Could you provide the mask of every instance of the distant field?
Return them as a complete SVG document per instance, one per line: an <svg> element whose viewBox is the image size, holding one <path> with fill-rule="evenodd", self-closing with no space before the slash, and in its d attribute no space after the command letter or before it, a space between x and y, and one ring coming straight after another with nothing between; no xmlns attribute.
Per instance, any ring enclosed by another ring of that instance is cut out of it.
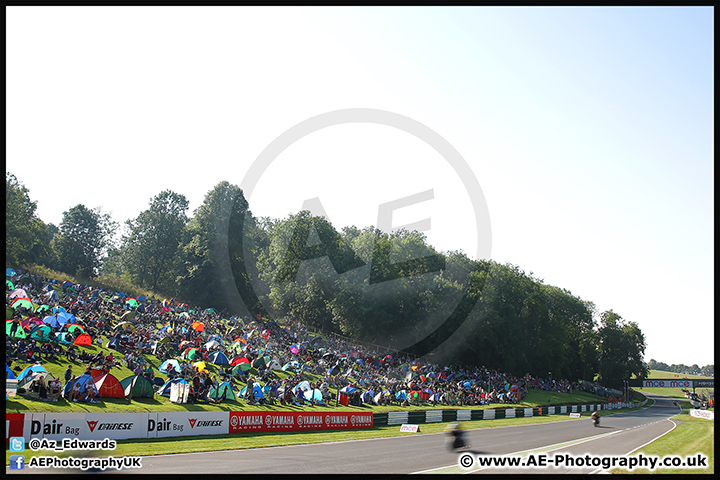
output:
<svg viewBox="0 0 720 480"><path fill-rule="evenodd" d="M680 401L682 407L686 410L692 408L683 391L679 388L663 388L650 387L638 389L644 392L671 397ZM708 377L692 375L677 374L670 372L655 370L651 370L648 379L713 379L713 377ZM712 395L714 394L714 389L701 389L695 389L695 393L701 394Z"/></svg>
<svg viewBox="0 0 720 480"><path fill-rule="evenodd" d="M664 371L658 370L651 370L648 379L667 379L665 378L674 379L711 379L714 377L710 377L694 375L679 374L671 372Z"/></svg>

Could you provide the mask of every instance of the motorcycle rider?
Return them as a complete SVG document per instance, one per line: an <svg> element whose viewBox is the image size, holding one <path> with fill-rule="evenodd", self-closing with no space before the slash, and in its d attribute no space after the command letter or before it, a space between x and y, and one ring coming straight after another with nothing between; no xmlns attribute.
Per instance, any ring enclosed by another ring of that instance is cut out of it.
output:
<svg viewBox="0 0 720 480"><path fill-rule="evenodd" d="M465 433L463 427L458 423L452 423L447 426L446 430L449 436L451 436L453 439L450 445L450 449L454 450L466 447L468 445L465 441Z"/></svg>
<svg viewBox="0 0 720 480"><path fill-rule="evenodd" d="M597 411L594 411L591 415L591 417L593 421L594 426L596 426L597 427L599 423L599 415Z"/></svg>

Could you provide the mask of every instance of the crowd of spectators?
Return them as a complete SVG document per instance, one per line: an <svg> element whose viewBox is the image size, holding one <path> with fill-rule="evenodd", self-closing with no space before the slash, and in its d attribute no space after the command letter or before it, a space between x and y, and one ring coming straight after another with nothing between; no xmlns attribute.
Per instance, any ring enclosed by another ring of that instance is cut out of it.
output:
<svg viewBox="0 0 720 480"><path fill-rule="evenodd" d="M56 301L50 294L60 281L26 274L11 290L6 281L6 302L9 306L15 299L12 294L20 286L36 305L48 305L48 312L59 306L74 318L98 345L103 345L103 336L112 350L106 355L102 351L92 354L72 344L64 345L49 338L12 338L15 331L31 314L20 309L15 312L6 336L6 362L11 365L15 362L29 364L65 360L82 362L86 367L107 373L121 364L137 375L146 377L158 388L167 380L180 377L190 384L189 402L219 403L226 397L209 397L209 391L228 381L239 400L252 404L277 403L288 405L339 403L343 397L333 392L346 391L348 404L437 404L453 406L521 403L529 389L568 393L573 390L584 390L603 395L603 388L590 382L576 383L564 379L538 378L528 375L518 377L485 367L441 366L415 359L396 351L379 352L342 338L314 335L299 323L280 325L275 322L229 317L226 312L195 309L172 300L143 298L136 305L128 301L127 296L77 284L66 285ZM204 361L207 367L215 351L221 351L230 360L241 357L252 366L257 359L270 359L250 369L235 368L231 365L218 365L217 376L197 364ZM167 378L156 378L156 369L145 359L152 354L160 361L177 359L180 369L163 372ZM72 389L69 400L96 402L97 390L91 386L81 399L79 393ZM320 391L308 399L296 387L302 384L309 392ZM50 334L69 333L67 324L54 328ZM58 397L57 384L53 384L48 397L55 402ZM66 384L75 378L70 364L65 374ZM281 380L273 371L281 369L292 374ZM192 360L184 356L192 347L197 349ZM253 387L257 382L263 388L260 396Z"/></svg>

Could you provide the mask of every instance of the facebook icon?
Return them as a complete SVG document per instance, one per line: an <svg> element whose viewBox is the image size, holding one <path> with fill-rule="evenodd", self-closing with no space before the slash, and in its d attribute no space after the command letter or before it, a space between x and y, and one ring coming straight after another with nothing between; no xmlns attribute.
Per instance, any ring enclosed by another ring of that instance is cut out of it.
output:
<svg viewBox="0 0 720 480"><path fill-rule="evenodd" d="M13 470L24 470L25 462L25 460L24 455L11 455L10 458L10 469Z"/></svg>

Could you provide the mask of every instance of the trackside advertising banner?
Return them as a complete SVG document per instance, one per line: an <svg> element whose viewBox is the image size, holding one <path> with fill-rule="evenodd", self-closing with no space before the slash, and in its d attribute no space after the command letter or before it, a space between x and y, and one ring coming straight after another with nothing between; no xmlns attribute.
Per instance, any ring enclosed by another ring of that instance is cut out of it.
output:
<svg viewBox="0 0 720 480"><path fill-rule="evenodd" d="M6 436L24 436L28 441L32 438L54 440L61 440L67 438L76 438L82 440L102 440L106 438L114 439L147 438L199 435L227 434L229 429L229 412L169 412L165 413L46 413L6 414Z"/></svg>
<svg viewBox="0 0 720 480"><path fill-rule="evenodd" d="M644 380L642 387L655 387L678 388L693 388L693 380Z"/></svg>
<svg viewBox="0 0 720 480"><path fill-rule="evenodd" d="M229 428L229 412L181 412L155 413L148 414L147 425L148 437L163 437L176 436L199 435L228 434Z"/></svg>
<svg viewBox="0 0 720 480"><path fill-rule="evenodd" d="M196 435L213 435L244 432L300 431L369 428L373 426L373 413L329 412L226 412L111 413L44 413L6 414L6 444L10 437L23 437L28 441L34 438L60 441L66 438L76 438L80 440L89 440L174 437Z"/></svg>
<svg viewBox="0 0 720 480"><path fill-rule="evenodd" d="M30 413L25 415L23 435L27 440L31 438L55 440L61 440L67 438L77 438L81 440L102 440L106 438L115 439L147 438L148 413L115 413L111 414L69 413Z"/></svg>
<svg viewBox="0 0 720 480"><path fill-rule="evenodd" d="M12 437L18 437L23 436L24 418L24 414L20 413L6 413L6 444L9 443L9 439Z"/></svg>
<svg viewBox="0 0 720 480"><path fill-rule="evenodd" d="M229 433L252 432L304 431L313 430L323 430L373 428L373 413L331 412L258 412L230 412L230 428Z"/></svg>

